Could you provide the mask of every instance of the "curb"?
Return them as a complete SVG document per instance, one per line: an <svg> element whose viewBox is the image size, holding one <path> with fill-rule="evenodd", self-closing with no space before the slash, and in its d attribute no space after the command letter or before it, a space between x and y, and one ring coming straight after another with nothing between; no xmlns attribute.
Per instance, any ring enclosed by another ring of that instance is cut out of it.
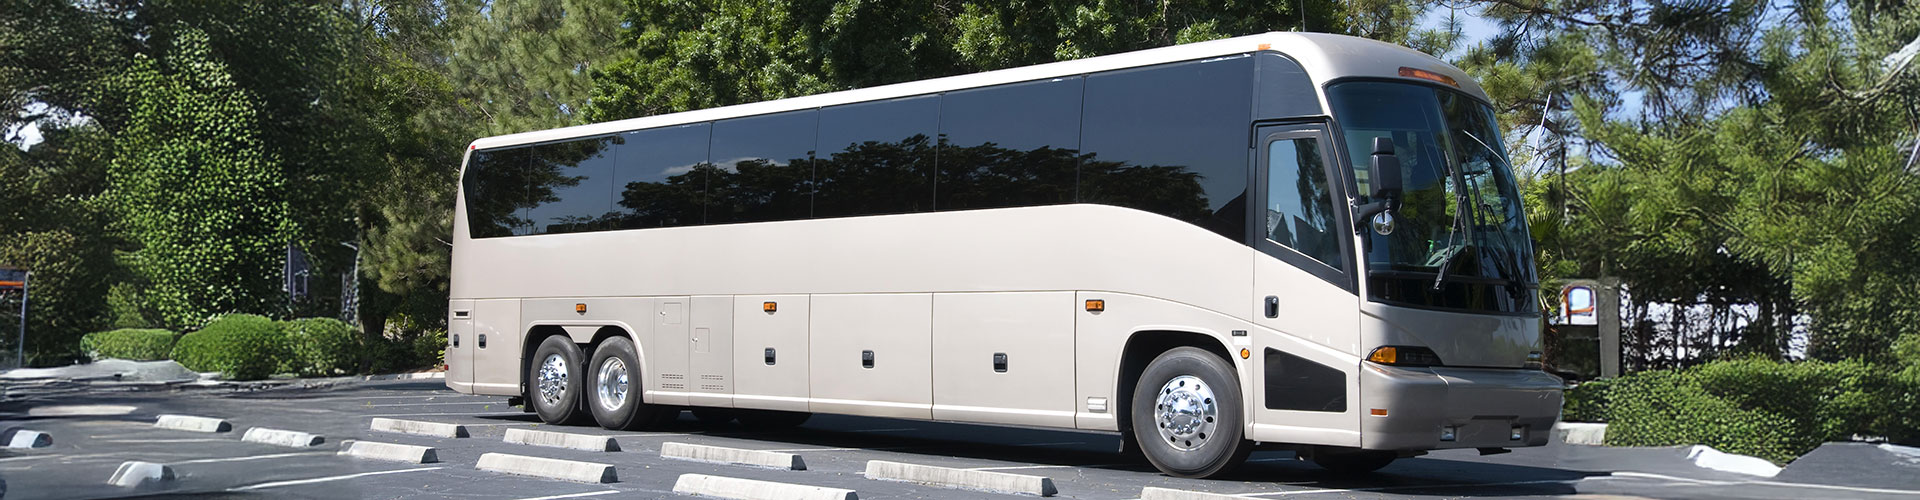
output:
<svg viewBox="0 0 1920 500"><path fill-rule="evenodd" d="M993 492L1044 496L1052 496L1058 491L1050 478L1045 477L942 467L873 460L867 463L865 475L868 479L903 481L938 486Z"/></svg>
<svg viewBox="0 0 1920 500"><path fill-rule="evenodd" d="M618 482L614 466L607 464L552 459L499 453L486 453L481 456L476 465L478 469L509 474L588 483L609 483Z"/></svg>
<svg viewBox="0 0 1920 500"><path fill-rule="evenodd" d="M857 493L853 490L774 482L695 474L682 474L676 481L673 490L677 494L704 496L740 500L857 500Z"/></svg>
<svg viewBox="0 0 1920 500"><path fill-rule="evenodd" d="M421 464L438 462L437 450L431 447L377 442L359 441L349 442L338 454L352 457L377 460L394 461Z"/></svg>
<svg viewBox="0 0 1920 500"><path fill-rule="evenodd" d="M177 477L171 467L162 464L134 461L129 461L122 463L108 480L109 484L125 488L147 489L164 487L175 481Z"/></svg>
<svg viewBox="0 0 1920 500"><path fill-rule="evenodd" d="M24 429L15 427L7 429L0 433L0 441L4 441L4 445L0 447L13 448L42 448L52 446L52 436L44 432Z"/></svg>
<svg viewBox="0 0 1920 500"><path fill-rule="evenodd" d="M621 450L614 437L532 430L528 429L511 428L506 431L503 439L504 443L571 449L598 452L616 452Z"/></svg>
<svg viewBox="0 0 1920 500"><path fill-rule="evenodd" d="M199 432L228 432L232 431L232 425L223 419L182 415L164 414L159 416L155 424L156 427L177 430Z"/></svg>
<svg viewBox="0 0 1920 500"><path fill-rule="evenodd" d="M807 470L804 461L798 454L774 452L689 444L676 442L667 442L662 444L660 453L661 457L702 462L764 467L788 470Z"/></svg>
<svg viewBox="0 0 1920 500"><path fill-rule="evenodd" d="M316 446L324 443L324 437L318 435L302 432L256 427L252 427L244 434L242 441L293 447L307 447Z"/></svg>
<svg viewBox="0 0 1920 500"><path fill-rule="evenodd" d="M466 438L470 436L465 426L456 424L392 419L388 418L373 418L369 428L374 431L448 438Z"/></svg>
<svg viewBox="0 0 1920 500"><path fill-rule="evenodd" d="M1607 424L1601 423L1582 423L1556 422L1551 429L1553 440L1575 445L1604 446Z"/></svg>

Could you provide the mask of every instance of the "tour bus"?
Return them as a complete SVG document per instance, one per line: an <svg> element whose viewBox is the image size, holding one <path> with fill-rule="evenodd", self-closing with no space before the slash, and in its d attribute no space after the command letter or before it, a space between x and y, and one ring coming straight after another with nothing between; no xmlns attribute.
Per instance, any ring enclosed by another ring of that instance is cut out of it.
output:
<svg viewBox="0 0 1920 500"><path fill-rule="evenodd" d="M457 392L508 397L551 423L594 422L611 430L654 427L690 408L701 421L764 427L795 426L815 412L1116 433L1166 475L1217 476L1258 448L1286 449L1335 471L1364 472L1434 449L1477 448L1484 454L1546 444L1561 405L1560 380L1542 371L1537 275L1519 192L1488 97L1467 74L1437 59L1397 45L1330 34L1269 33L1041 65L481 139L468 148L454 219L447 385Z"/></svg>

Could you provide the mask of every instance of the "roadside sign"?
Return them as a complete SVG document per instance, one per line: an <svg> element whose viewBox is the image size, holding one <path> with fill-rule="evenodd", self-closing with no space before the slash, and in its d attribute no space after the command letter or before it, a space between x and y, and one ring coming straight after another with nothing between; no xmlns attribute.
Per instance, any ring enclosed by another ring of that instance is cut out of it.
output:
<svg viewBox="0 0 1920 500"><path fill-rule="evenodd" d="M8 267L0 267L0 290L19 290L24 289L26 282L27 270Z"/></svg>

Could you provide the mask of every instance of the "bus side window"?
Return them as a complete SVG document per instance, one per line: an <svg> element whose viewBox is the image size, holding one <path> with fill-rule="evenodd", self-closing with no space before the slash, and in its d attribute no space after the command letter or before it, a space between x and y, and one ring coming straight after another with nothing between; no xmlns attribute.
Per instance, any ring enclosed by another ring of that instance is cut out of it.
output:
<svg viewBox="0 0 1920 500"><path fill-rule="evenodd" d="M1317 140L1310 138L1287 138L1268 142L1269 169L1264 227L1267 239L1297 251L1337 269L1343 268L1332 200L1332 190Z"/></svg>

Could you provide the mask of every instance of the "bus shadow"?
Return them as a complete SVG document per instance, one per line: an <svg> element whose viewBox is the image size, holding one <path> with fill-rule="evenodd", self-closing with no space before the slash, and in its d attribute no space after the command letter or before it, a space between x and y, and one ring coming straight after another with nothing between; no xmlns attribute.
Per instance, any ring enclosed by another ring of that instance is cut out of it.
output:
<svg viewBox="0 0 1920 500"><path fill-rule="evenodd" d="M1398 461L1372 474L1340 475L1298 459L1290 451L1265 451L1253 453L1246 464L1225 476L1205 480L1180 479L1162 475L1140 455L1120 454L1118 435L1011 427L818 414L801 428L775 431L751 430L735 424L707 425L685 416L658 431L687 432L775 443L781 448L853 448L935 457L1004 462L1013 467L1040 465L1152 474L1152 486L1206 490L1233 483L1282 484L1307 488L1389 492L1398 495L1471 496L1534 496L1575 494L1574 482L1600 474L1555 468L1429 456Z"/></svg>

